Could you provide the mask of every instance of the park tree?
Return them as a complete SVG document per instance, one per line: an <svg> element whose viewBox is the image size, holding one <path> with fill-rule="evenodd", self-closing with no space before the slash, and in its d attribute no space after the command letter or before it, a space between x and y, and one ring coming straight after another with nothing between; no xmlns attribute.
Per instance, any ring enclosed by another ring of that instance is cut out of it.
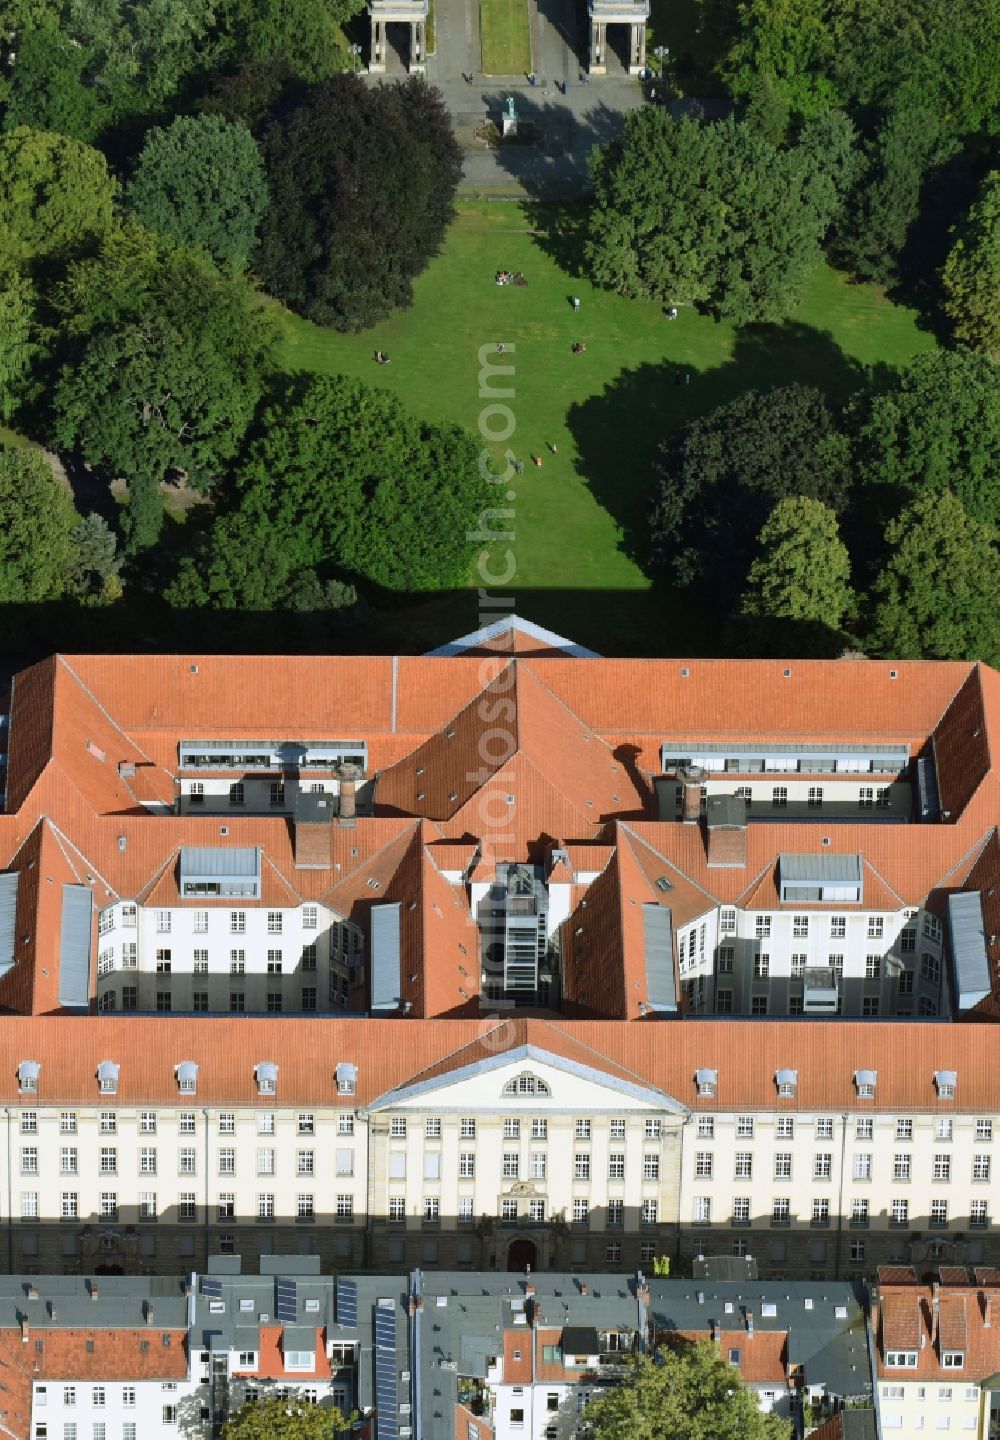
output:
<svg viewBox="0 0 1000 1440"><path fill-rule="evenodd" d="M101 255L74 268L59 298L64 307L78 302L85 310L69 311L67 331L76 339L63 363L52 394L55 438L62 446L76 448L89 463L129 481L129 509L142 507L143 525L137 529L126 516L131 549L139 548L138 534L154 537L152 498L161 482L180 479L203 493L219 483L237 453L273 368L278 326L243 280L221 276L204 256L182 250L143 249L140 236L116 240L114 256ZM106 272L115 286L113 308L92 282ZM127 286L130 259L135 282L131 292Z"/></svg>
<svg viewBox="0 0 1000 1440"><path fill-rule="evenodd" d="M124 559L117 553L117 539L113 531L99 514L93 511L81 519L71 535L72 555L67 573L68 589L83 603L89 605L107 604L120 598L122 593L120 573Z"/></svg>
<svg viewBox="0 0 1000 1440"><path fill-rule="evenodd" d="M851 431L860 502L865 511L883 523L920 492L952 490L972 517L1000 528L1000 368L989 356L959 348L922 354L895 376L888 388L861 392L849 406L846 423Z"/></svg>
<svg viewBox="0 0 1000 1440"><path fill-rule="evenodd" d="M995 529L971 517L953 492L920 494L885 530L889 556L872 592L872 621L867 643L872 652L886 657L983 660L992 665L1000 664L1000 572Z"/></svg>
<svg viewBox="0 0 1000 1440"><path fill-rule="evenodd" d="M353 75L341 75L315 87L287 116L273 121L264 134L264 150L272 202L262 230L255 262L265 286L296 310L319 323L354 332L373 324L395 308L412 302L412 280L438 250L451 219L462 157L440 94L416 76L397 84L368 87Z"/></svg>
<svg viewBox="0 0 1000 1440"><path fill-rule="evenodd" d="M585 1413L590 1440L695 1440L792 1440L791 1422L761 1411L755 1394L744 1383L739 1373L709 1340L657 1350L654 1356L632 1356L624 1380L587 1405Z"/></svg>
<svg viewBox="0 0 1000 1440"><path fill-rule="evenodd" d="M755 538L777 502L793 495L816 499L838 513L847 501L848 446L823 395L810 387L791 385L765 392L749 391L686 426L663 442L656 465L650 522L652 559L677 585L701 584L727 612L739 596L754 552Z"/></svg>
<svg viewBox="0 0 1000 1440"><path fill-rule="evenodd" d="M794 495L778 502L758 535L758 555L750 567L739 607L744 646L756 653L837 654L843 649L842 625L855 609L855 598L851 588L851 564L848 551L840 537L836 514L820 501Z"/></svg>
<svg viewBox="0 0 1000 1440"><path fill-rule="evenodd" d="M798 135L797 148L806 163L811 202L817 213L828 215L832 224L838 226L842 222L848 203L864 173L866 162L854 123L843 110L831 109L810 117L803 122Z"/></svg>
<svg viewBox="0 0 1000 1440"><path fill-rule="evenodd" d="M274 1397L268 1397L246 1404L226 1421L222 1430L222 1440L336 1440L350 1429L353 1416L345 1414L336 1406L319 1405Z"/></svg>
<svg viewBox="0 0 1000 1440"><path fill-rule="evenodd" d="M51 330L42 322L36 285L28 275L0 261L0 386L0 419L10 420L18 408L38 393L39 383L35 377L36 368L49 353L52 339Z"/></svg>
<svg viewBox="0 0 1000 1440"><path fill-rule="evenodd" d="M35 131L23 126L0 137L0 259L20 265L65 256L83 249L107 230L111 223L116 184L109 174L104 155L86 145L51 132Z"/></svg>
<svg viewBox="0 0 1000 1440"><path fill-rule="evenodd" d="M144 114L159 106L178 92L184 80L195 70L212 66L211 28L214 20L214 0L101 0L97 3L83 3L79 0L52 0L52 8L65 35L88 53L87 79L101 94L113 115ZM14 0L23 5L34 0Z"/></svg>
<svg viewBox="0 0 1000 1440"><path fill-rule="evenodd" d="M401 591L442 589L463 583L478 545L467 537L481 511L492 502L479 473L474 439L454 426L425 424L411 417L392 395L344 377L312 378L303 388L265 411L238 478L240 490L235 506L217 517L199 550L184 565L167 595L173 605L265 610L287 606L301 607L318 590L298 577L313 570L321 587L344 570L380 586Z"/></svg>
<svg viewBox="0 0 1000 1440"><path fill-rule="evenodd" d="M692 303L715 315L743 323L780 320L796 308L806 281L821 258L820 243L833 218L829 208L820 213L815 203L825 192L813 184L814 163L797 149L780 149L733 118L707 125L685 118L675 120L664 107L648 107L628 113L623 134L593 153L591 167L596 202L591 213L584 260L594 282L624 294L668 302Z"/></svg>
<svg viewBox="0 0 1000 1440"><path fill-rule="evenodd" d="M109 116L101 94L85 80L91 60L89 52L68 35L51 12L44 12L15 38L15 60L2 84L3 129L8 132L25 125L34 130L53 132L87 144L92 143Z"/></svg>
<svg viewBox="0 0 1000 1440"><path fill-rule="evenodd" d="M1000 360L1000 170L993 170L985 177L976 200L964 220L957 228L954 243L943 269L944 311L952 323L954 336L958 341L986 354L995 360Z"/></svg>
<svg viewBox="0 0 1000 1440"><path fill-rule="evenodd" d="M290 75L315 83L342 72L349 61L342 26L363 7L359 0L220 0L216 14L223 55L232 66L257 65L279 62Z"/></svg>
<svg viewBox="0 0 1000 1440"><path fill-rule="evenodd" d="M49 464L39 451L0 443L0 604L41 602L60 598L66 590L73 556L73 535L79 520L66 487L56 479Z"/></svg>
<svg viewBox="0 0 1000 1440"><path fill-rule="evenodd" d="M255 242L257 230L268 204L267 182L258 146L246 126L208 114L195 117L179 116L167 127L149 131L126 193L126 206L141 224L185 247L205 249L223 269L243 269Z"/></svg>

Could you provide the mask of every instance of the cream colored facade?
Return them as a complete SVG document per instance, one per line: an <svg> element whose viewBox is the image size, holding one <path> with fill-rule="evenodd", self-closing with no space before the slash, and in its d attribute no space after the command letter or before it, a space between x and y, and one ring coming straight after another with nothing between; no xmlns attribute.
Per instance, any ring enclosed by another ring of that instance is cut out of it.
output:
<svg viewBox="0 0 1000 1440"><path fill-rule="evenodd" d="M914 1440L945 1431L978 1440L990 1440L990 1394L974 1382L964 1379L959 1369L945 1380L922 1380L917 1383L893 1376L883 1375L877 1386L877 1404L882 1432L893 1440Z"/></svg>
<svg viewBox="0 0 1000 1440"><path fill-rule="evenodd" d="M143 1110L117 1105L114 1091L54 1106L24 1094L3 1128L9 1268L29 1272L110 1268L168 1272L193 1266L215 1251L241 1253L249 1266L266 1253L317 1253L331 1270L348 1265L590 1269L648 1266L656 1255L753 1254L763 1276L870 1274L879 1263L997 1263L994 1138L1000 1139L1000 1116L967 1114L955 1101L938 1100L936 1113L889 1114L879 1108L878 1089L848 1114L802 1113L788 1096L764 1112L713 1111L711 1092L679 1099L612 1072L525 1046L386 1094L363 1110L283 1105L280 1079L253 1104L231 1109L199 1105L195 1072L178 1056L178 1085L194 1086L172 1104ZM258 1083L267 1085L263 1054Z"/></svg>

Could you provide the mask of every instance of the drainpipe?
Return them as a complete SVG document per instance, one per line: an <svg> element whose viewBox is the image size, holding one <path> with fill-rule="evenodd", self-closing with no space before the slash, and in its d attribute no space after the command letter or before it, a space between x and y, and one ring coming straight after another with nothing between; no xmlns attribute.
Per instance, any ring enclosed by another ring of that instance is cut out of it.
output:
<svg viewBox="0 0 1000 1440"><path fill-rule="evenodd" d="M11 1127L12 1115L10 1107L5 1107L6 1123L7 1169L7 1213L8 1217L7 1226L8 1250L8 1273L14 1274L13 1260L14 1254L13 1227L12 1194L11 1145Z"/></svg>
<svg viewBox="0 0 1000 1440"><path fill-rule="evenodd" d="M835 1247L835 1279L840 1279L844 1220L844 1192L847 1134L847 1130L849 1117L847 1113L842 1113L842 1140L840 1162L839 1194L837 1209L837 1229Z"/></svg>
<svg viewBox="0 0 1000 1440"><path fill-rule="evenodd" d="M205 1121L204 1136L204 1255L203 1260L205 1272L208 1270L209 1244L209 1118L210 1113L207 1108L203 1108L202 1113Z"/></svg>
<svg viewBox="0 0 1000 1440"><path fill-rule="evenodd" d="M422 1423L421 1338L421 1317L423 1306L421 1270L417 1269L411 1273L411 1291L409 1303L410 1361L410 1387L411 1421L414 1440L422 1440Z"/></svg>
<svg viewBox="0 0 1000 1440"><path fill-rule="evenodd" d="M648 1309L650 1297L650 1292L643 1272L639 1270L636 1275L636 1287L638 1342L639 1353L645 1355L648 1349Z"/></svg>

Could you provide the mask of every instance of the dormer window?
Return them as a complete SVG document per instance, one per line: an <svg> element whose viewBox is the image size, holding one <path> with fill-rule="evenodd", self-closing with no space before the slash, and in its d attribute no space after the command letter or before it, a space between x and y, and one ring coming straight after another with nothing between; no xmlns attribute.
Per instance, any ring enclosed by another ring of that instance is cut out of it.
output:
<svg viewBox="0 0 1000 1440"><path fill-rule="evenodd" d="M40 1063L32 1060L21 1061L18 1067L18 1083L20 1094L38 1094Z"/></svg>
<svg viewBox="0 0 1000 1440"><path fill-rule="evenodd" d="M859 1099L873 1099L875 1095L875 1090L877 1079L877 1071L865 1069L855 1071L855 1077L856 1092Z"/></svg>
<svg viewBox="0 0 1000 1440"><path fill-rule="evenodd" d="M946 1350L942 1352L942 1367L948 1369L959 1369L964 1368L964 1351L954 1350Z"/></svg>
<svg viewBox="0 0 1000 1440"><path fill-rule="evenodd" d="M957 1086L957 1072L948 1070L935 1071L935 1084L939 1100L954 1100Z"/></svg>
<svg viewBox="0 0 1000 1440"><path fill-rule="evenodd" d="M351 1096L355 1095L357 1082L357 1066L349 1062L339 1062L336 1068L335 1075L337 1095Z"/></svg>
<svg viewBox="0 0 1000 1440"><path fill-rule="evenodd" d="M259 1095L275 1095L277 1089L278 1067L272 1062L260 1062L255 1068L255 1075Z"/></svg>
<svg viewBox="0 0 1000 1440"><path fill-rule="evenodd" d="M795 1098L797 1091L797 1071L790 1069L779 1069L775 1076L778 1098Z"/></svg>
<svg viewBox="0 0 1000 1440"><path fill-rule="evenodd" d="M119 1074L120 1066L115 1062L107 1060L100 1063L97 1069L97 1075L100 1093L104 1095L113 1095L118 1093Z"/></svg>
<svg viewBox="0 0 1000 1440"><path fill-rule="evenodd" d="M197 1063L192 1061L180 1062L175 1071L180 1093L185 1094L196 1094L198 1067Z"/></svg>
<svg viewBox="0 0 1000 1440"><path fill-rule="evenodd" d="M547 1096L551 1094L550 1088L547 1083L531 1074L523 1073L512 1079L505 1084L502 1092L504 1096L530 1096L534 1095Z"/></svg>
<svg viewBox="0 0 1000 1440"><path fill-rule="evenodd" d="M696 1081L697 1093L699 1097L711 1098L717 1096L718 1073L716 1069L703 1068L696 1071Z"/></svg>

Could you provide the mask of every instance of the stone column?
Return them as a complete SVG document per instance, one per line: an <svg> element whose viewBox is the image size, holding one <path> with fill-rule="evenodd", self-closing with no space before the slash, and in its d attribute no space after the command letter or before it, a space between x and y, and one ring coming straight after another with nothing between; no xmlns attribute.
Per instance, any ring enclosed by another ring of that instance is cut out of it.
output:
<svg viewBox="0 0 1000 1440"><path fill-rule="evenodd" d="M639 69L645 69L647 61L646 48L646 23L644 19L638 26L638 65Z"/></svg>
<svg viewBox="0 0 1000 1440"><path fill-rule="evenodd" d="M591 19L591 48L589 73L599 75L606 74L605 54L606 34L606 23Z"/></svg>
<svg viewBox="0 0 1000 1440"><path fill-rule="evenodd" d="M382 22L372 13L371 18L371 55L369 67L369 71L373 73L380 73L385 69L383 50L384 36Z"/></svg>

